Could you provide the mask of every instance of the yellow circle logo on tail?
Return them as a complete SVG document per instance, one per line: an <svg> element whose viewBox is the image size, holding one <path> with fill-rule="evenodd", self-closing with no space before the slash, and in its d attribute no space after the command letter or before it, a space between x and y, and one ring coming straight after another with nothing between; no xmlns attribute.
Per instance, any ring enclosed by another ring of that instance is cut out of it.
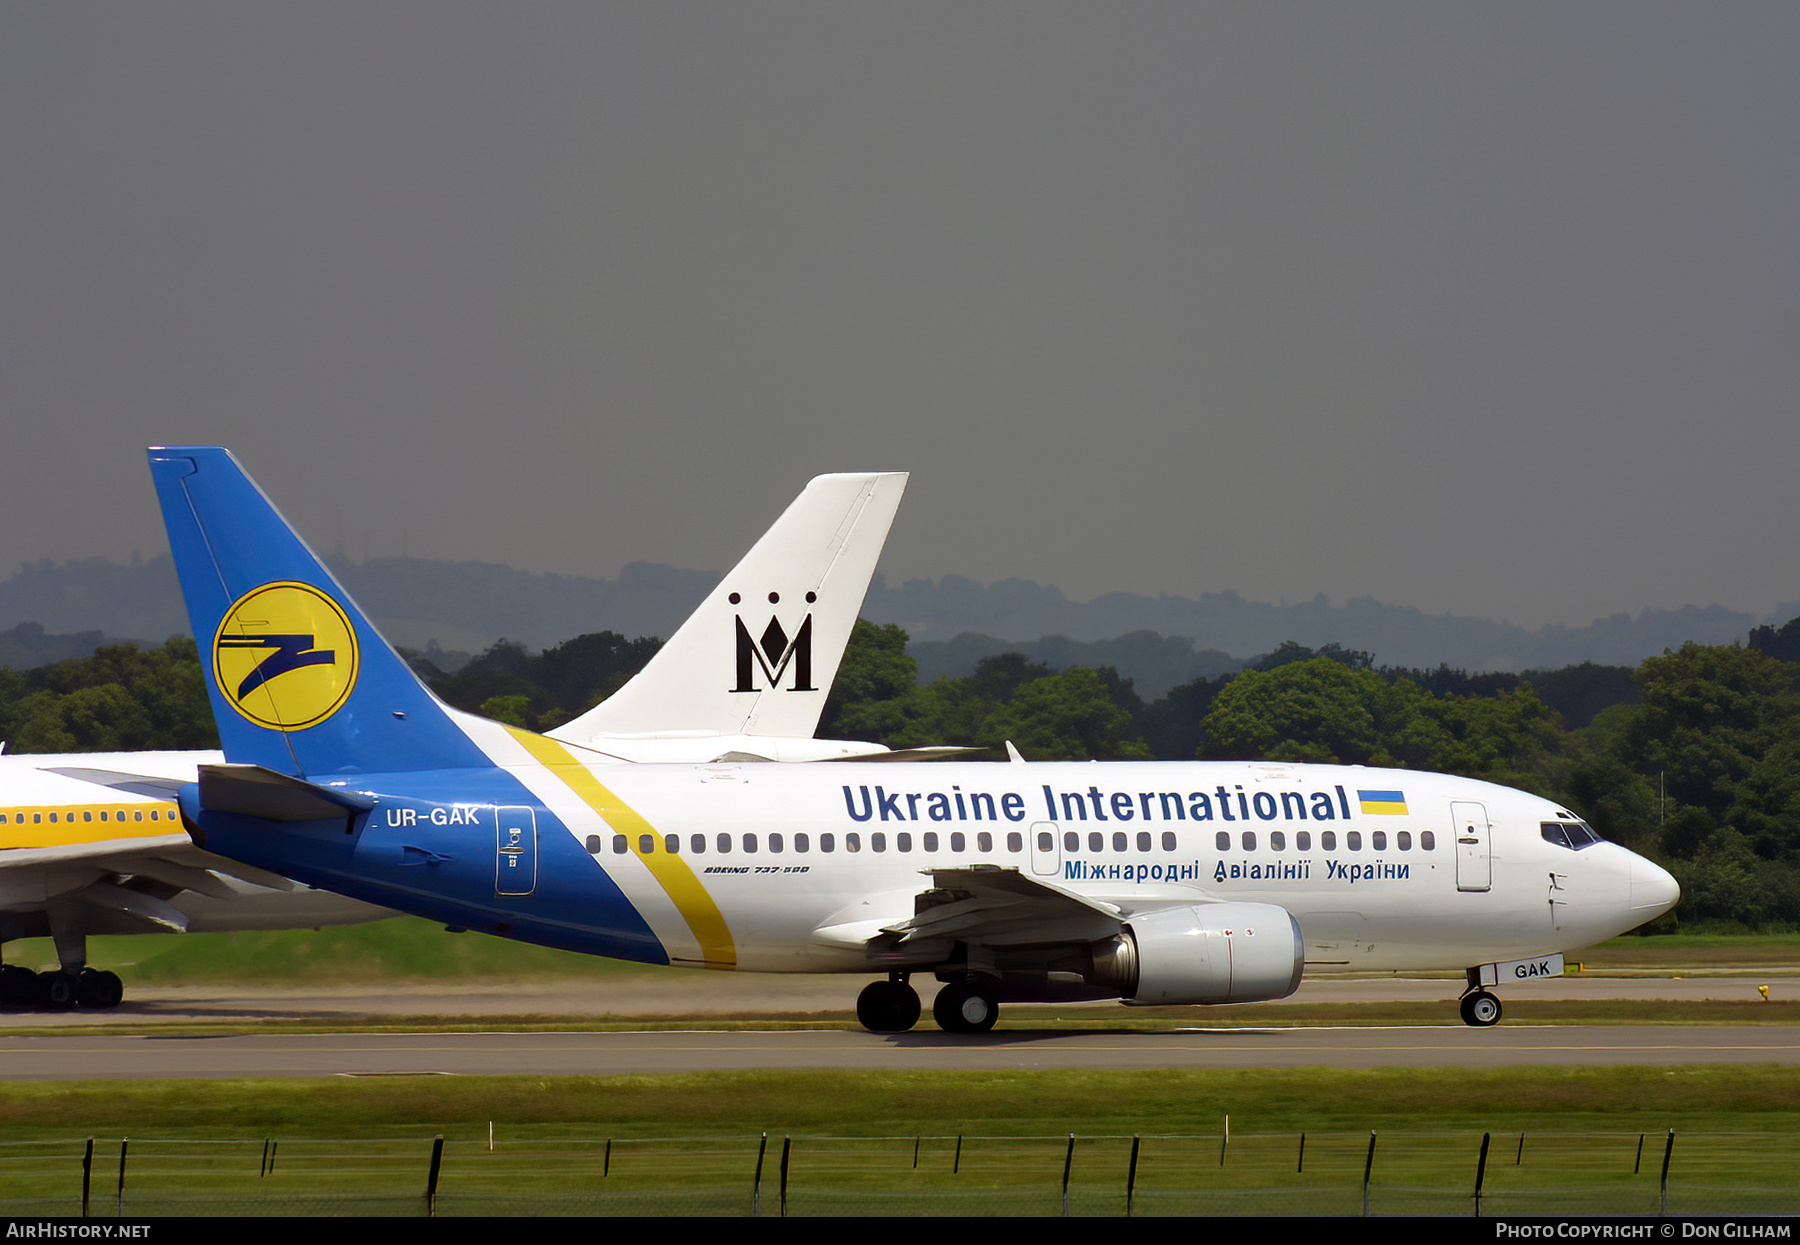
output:
<svg viewBox="0 0 1800 1245"><path fill-rule="evenodd" d="M344 705L355 685L359 668L359 654L354 630L344 610L315 587L297 582L278 582L261 586L244 595L226 612L213 643L213 669L219 690L238 713L262 727L287 732L302 730L323 722Z"/></svg>

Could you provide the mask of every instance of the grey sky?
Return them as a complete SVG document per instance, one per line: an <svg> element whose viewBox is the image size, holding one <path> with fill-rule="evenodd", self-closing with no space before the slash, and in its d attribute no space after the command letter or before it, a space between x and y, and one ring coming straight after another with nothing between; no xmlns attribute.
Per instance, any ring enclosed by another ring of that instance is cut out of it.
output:
<svg viewBox="0 0 1800 1245"><path fill-rule="evenodd" d="M1688 602L1762 611L1800 598L1793 477L1800 459L1800 8L1790 5L1432 4L26 4L0 6L1 410L9 469L0 497L0 574L26 559L149 552L162 544L141 447L187 441L229 444L313 543L607 576L632 559L723 569L812 473L901 467L915 474L882 567L891 576L1033 577L1070 593L1239 591L1256 600L1359 596L1535 625Z"/></svg>

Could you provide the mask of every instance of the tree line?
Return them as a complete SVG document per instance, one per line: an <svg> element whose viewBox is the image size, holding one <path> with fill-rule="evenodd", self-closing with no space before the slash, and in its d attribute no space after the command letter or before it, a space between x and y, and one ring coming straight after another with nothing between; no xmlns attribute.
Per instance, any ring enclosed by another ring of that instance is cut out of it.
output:
<svg viewBox="0 0 1800 1245"><path fill-rule="evenodd" d="M1258 759L1355 764L1447 772L1522 788L1564 804L1606 836L1665 864L1683 885L1683 903L1659 928L1800 930L1800 620L1781 627L1758 627L1743 645L1685 645L1631 667L1583 665L1519 674L1380 667L1366 651L1285 644L1237 672L1192 680L1147 703L1111 667L1054 669L1013 652L983 658L972 674L920 683L901 628L859 621L825 708L819 735L901 747L958 743L1000 750L1009 740L1030 760ZM14 753L218 747L192 640L175 639L158 648L111 644L86 657L23 671L0 668L0 737ZM504 639L453 672L438 668L428 652L405 655L446 703L530 729L549 730L609 696L655 655L662 641L599 631L534 654Z"/></svg>

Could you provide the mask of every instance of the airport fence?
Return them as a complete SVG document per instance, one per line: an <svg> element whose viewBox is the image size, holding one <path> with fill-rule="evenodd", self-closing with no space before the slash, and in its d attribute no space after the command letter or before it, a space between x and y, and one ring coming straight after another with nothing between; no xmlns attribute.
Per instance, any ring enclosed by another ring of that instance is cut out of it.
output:
<svg viewBox="0 0 1800 1245"><path fill-rule="evenodd" d="M1330 1133L1276 1135L788 1137L639 1138L125 1139L0 1142L0 1213L14 1217L616 1215L818 1216L1527 1215L1800 1214L1800 1193L1793 1178L1800 1136L1772 1133Z"/></svg>

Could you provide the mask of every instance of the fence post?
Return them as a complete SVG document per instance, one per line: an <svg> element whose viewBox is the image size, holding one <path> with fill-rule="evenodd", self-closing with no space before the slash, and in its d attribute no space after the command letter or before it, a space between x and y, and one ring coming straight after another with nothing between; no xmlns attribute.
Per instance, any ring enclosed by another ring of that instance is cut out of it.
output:
<svg viewBox="0 0 1800 1245"><path fill-rule="evenodd" d="M612 1146L612 1140L609 1136L605 1144L603 1159L603 1178L609 1177L610 1172L610 1158Z"/></svg>
<svg viewBox="0 0 1800 1245"><path fill-rule="evenodd" d="M1300 1134L1296 1172L1303 1173L1304 1161L1304 1153L1306 1137L1305 1131Z"/></svg>
<svg viewBox="0 0 1800 1245"><path fill-rule="evenodd" d="M88 1137L82 1164L81 1218L89 1218L89 1208L91 1179L94 1145L94 1137Z"/></svg>
<svg viewBox="0 0 1800 1245"><path fill-rule="evenodd" d="M780 1166L780 1217L784 1218L788 1217L788 1196L789 1162L791 1143L791 1137L784 1137Z"/></svg>
<svg viewBox="0 0 1800 1245"><path fill-rule="evenodd" d="M1640 1173L1642 1151L1645 1139L1645 1134L1640 1133L1633 1170L1634 1176Z"/></svg>
<svg viewBox="0 0 1800 1245"><path fill-rule="evenodd" d="M1517 1154L1515 1160L1515 1166L1522 1166L1522 1153L1525 1140L1525 1133L1522 1131L1519 1138Z"/></svg>
<svg viewBox="0 0 1800 1245"><path fill-rule="evenodd" d="M1075 1141L1075 1136L1072 1132L1068 1137L1062 1183L1062 1217L1069 1217L1070 1213L1069 1198L1069 1184L1073 1152Z"/></svg>
<svg viewBox="0 0 1800 1245"><path fill-rule="evenodd" d="M920 1151L922 1137L916 1136L912 1162L913 1169L917 1171Z"/></svg>
<svg viewBox="0 0 1800 1245"><path fill-rule="evenodd" d="M752 1217L760 1217L760 1187L763 1167L767 1144L767 1134L765 1130L761 1136L753 1183Z"/></svg>
<svg viewBox="0 0 1800 1245"><path fill-rule="evenodd" d="M436 1201L444 1142L444 1136L440 1133L434 1139L428 1175L428 1183L426 1195L428 1217L435 1217L436 1209Z"/></svg>
<svg viewBox="0 0 1800 1245"><path fill-rule="evenodd" d="M1491 1134L1484 1133L1480 1149L1474 1192L1474 1217L1479 1217L1486 1164Z"/></svg>
<svg viewBox="0 0 1800 1245"><path fill-rule="evenodd" d="M953 1175L959 1173L960 1167L960 1154L963 1143L963 1135L959 1134L956 1140L955 1152L953 1162Z"/></svg>
<svg viewBox="0 0 1800 1245"><path fill-rule="evenodd" d="M122 1137L119 1156L116 1197L117 1205L116 1210L118 1217L123 1217L123 1192L125 1181L126 1164L129 1139Z"/></svg>
<svg viewBox="0 0 1800 1245"><path fill-rule="evenodd" d="M1377 1135L1376 1130L1370 1130L1370 1138L1365 1161L1365 1168L1362 1187L1363 1199L1362 1215L1367 1218L1370 1214L1370 1187L1373 1157L1375 1152Z"/></svg>
<svg viewBox="0 0 1800 1245"><path fill-rule="evenodd" d="M1671 1127L1668 1131L1661 1173L1660 1190L1660 1214L1667 1217L1668 1209L1667 1179L1675 1133Z"/></svg>
<svg viewBox="0 0 1800 1245"><path fill-rule="evenodd" d="M1128 1174L1126 1216L1131 1218L1133 1211L1133 1202L1135 1186L1135 1178L1138 1162L1141 1137L1134 1134L1130 1158Z"/></svg>
<svg viewBox="0 0 1800 1245"><path fill-rule="evenodd" d="M1224 1119L1219 1160L1220 1167L1225 1166L1226 1152L1229 1142L1229 1114L1225 1114Z"/></svg>

